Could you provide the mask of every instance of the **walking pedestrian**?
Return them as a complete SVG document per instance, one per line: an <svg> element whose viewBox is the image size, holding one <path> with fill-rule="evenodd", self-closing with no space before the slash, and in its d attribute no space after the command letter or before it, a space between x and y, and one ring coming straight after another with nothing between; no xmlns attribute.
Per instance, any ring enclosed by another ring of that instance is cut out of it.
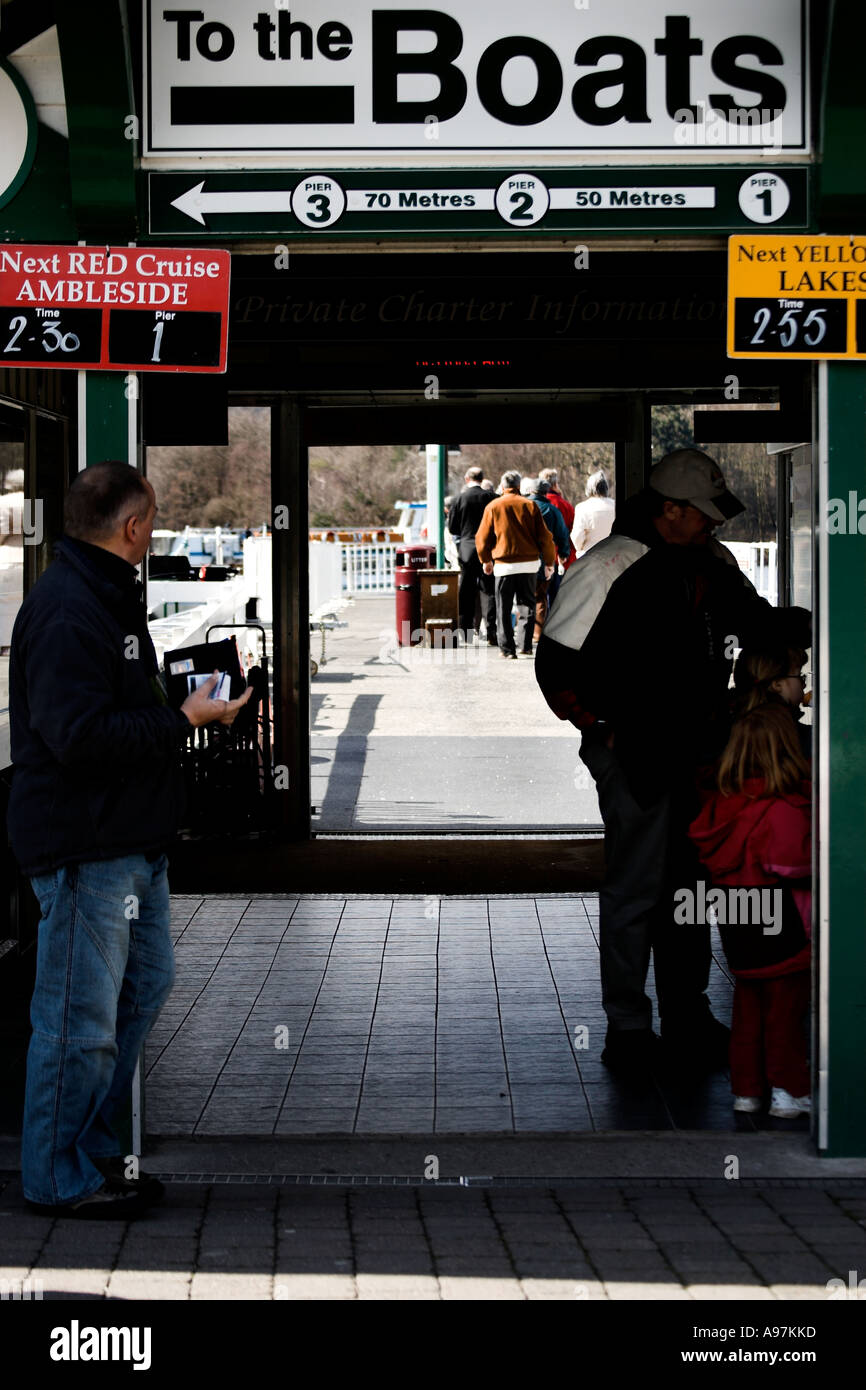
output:
<svg viewBox="0 0 866 1390"><path fill-rule="evenodd" d="M448 528L455 540L460 570L458 590L458 622L465 641L479 628L478 605L479 590L483 595L483 605L488 645L497 646L495 597L493 581L484 574L475 543L475 539L485 508L493 501L493 493L482 487L483 470L473 465L465 472L465 487L452 502L448 517Z"/></svg>
<svg viewBox="0 0 866 1390"><path fill-rule="evenodd" d="M610 534L615 516L615 503L609 496L609 484L603 468L589 476L586 485L586 499L575 508L571 539L578 555L582 554Z"/></svg>
<svg viewBox="0 0 866 1390"><path fill-rule="evenodd" d="M532 657L535 598L535 577L541 560L547 580L553 573L556 555L555 543L534 501L520 495L521 474L512 470L502 474L501 495L486 507L475 539L477 551L485 573L494 577L498 644L503 658L517 659L517 651L512 623L512 608L516 600L518 616L517 639L522 655Z"/></svg>
<svg viewBox="0 0 866 1390"><path fill-rule="evenodd" d="M537 505L548 528L553 536L559 562L563 567L567 564L571 550L569 533L561 511L551 503L548 494L548 484L540 477L536 479L523 479L521 483L521 493L531 498ZM556 596L561 577L557 567L549 579L545 577L543 562L539 567L536 578L534 641L539 639L551 604Z"/></svg>
<svg viewBox="0 0 866 1390"><path fill-rule="evenodd" d="M575 507L560 491L558 481L558 471L554 468L545 468L540 471L539 480L547 485L546 497L551 506L559 511L563 519L567 531L570 536L574 523ZM573 544L569 540L568 555L562 565L566 572L576 558L576 552Z"/></svg>

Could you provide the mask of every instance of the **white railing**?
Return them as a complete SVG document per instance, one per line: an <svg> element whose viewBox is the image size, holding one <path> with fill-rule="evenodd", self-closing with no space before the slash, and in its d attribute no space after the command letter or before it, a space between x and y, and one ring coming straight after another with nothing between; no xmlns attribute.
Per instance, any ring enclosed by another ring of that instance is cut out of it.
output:
<svg viewBox="0 0 866 1390"><path fill-rule="evenodd" d="M353 543L342 542L338 544L342 554L342 589L345 594L372 593L387 594L395 592L394 568L398 542Z"/></svg>
<svg viewBox="0 0 866 1390"><path fill-rule="evenodd" d="M736 559L739 567L748 577L760 595L775 606L777 602L777 542L738 542L730 541L725 543Z"/></svg>
<svg viewBox="0 0 866 1390"><path fill-rule="evenodd" d="M244 621L248 589L242 575L223 582L186 582L166 580L150 580L148 586L148 600L152 608L179 605L179 611L150 620L148 627L161 666L165 652L205 642L207 630L212 625ZM242 648L246 641L240 630L237 635ZM222 631L214 640L231 634Z"/></svg>

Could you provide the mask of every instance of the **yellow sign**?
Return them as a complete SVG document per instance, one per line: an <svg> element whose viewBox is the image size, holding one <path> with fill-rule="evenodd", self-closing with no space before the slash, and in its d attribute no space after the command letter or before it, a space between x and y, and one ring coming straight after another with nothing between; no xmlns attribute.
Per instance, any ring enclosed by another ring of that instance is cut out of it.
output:
<svg viewBox="0 0 866 1390"><path fill-rule="evenodd" d="M744 234L728 238L728 322L727 355L732 358L833 359L866 358L866 237L806 235L771 236Z"/></svg>

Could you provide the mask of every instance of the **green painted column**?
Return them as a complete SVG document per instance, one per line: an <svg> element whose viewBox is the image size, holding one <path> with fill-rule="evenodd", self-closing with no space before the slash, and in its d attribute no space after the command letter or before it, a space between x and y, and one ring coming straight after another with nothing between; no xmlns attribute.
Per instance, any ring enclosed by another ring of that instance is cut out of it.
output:
<svg viewBox="0 0 866 1390"><path fill-rule="evenodd" d="M130 429L130 411L135 409L137 386L137 377L119 372L88 371L82 374L85 378L84 421L84 458L79 452L79 468L106 459L118 459L137 466L136 425L134 414L132 423L133 435L131 440Z"/></svg>
<svg viewBox="0 0 866 1390"><path fill-rule="evenodd" d="M819 371L820 430L818 536L818 782L817 865L818 911L818 1147L827 1156L866 1156L866 698L866 362L823 363Z"/></svg>
<svg viewBox="0 0 866 1390"><path fill-rule="evenodd" d="M427 542L436 548L436 566L440 569L444 567L445 553L444 549L445 537L444 502L447 472L447 445L426 444L427 513Z"/></svg>
<svg viewBox="0 0 866 1390"><path fill-rule="evenodd" d="M442 569L445 564L445 533L444 500L446 494L447 480L447 446L440 444L438 454L438 507L436 529L434 535L437 552L437 568Z"/></svg>

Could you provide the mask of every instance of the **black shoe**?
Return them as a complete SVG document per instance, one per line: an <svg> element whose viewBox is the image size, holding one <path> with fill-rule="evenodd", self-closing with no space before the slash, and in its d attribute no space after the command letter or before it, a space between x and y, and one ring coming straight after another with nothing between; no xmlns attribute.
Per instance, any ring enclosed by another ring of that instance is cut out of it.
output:
<svg viewBox="0 0 866 1390"><path fill-rule="evenodd" d="M108 1185L118 1191L141 1195L141 1200L149 1206L161 1202L165 1196L166 1189L160 1181L151 1175L140 1171L136 1178L127 1177L125 1171L127 1164L125 1159L120 1156L106 1158L92 1156L91 1160L104 1176Z"/></svg>
<svg viewBox="0 0 866 1390"><path fill-rule="evenodd" d="M674 1025L662 1025L662 1042L669 1062L681 1071L693 1074L725 1070L729 1069L730 1029L708 1013L695 1023L680 1022Z"/></svg>
<svg viewBox="0 0 866 1390"><path fill-rule="evenodd" d="M517 659L517 651L502 651L501 654L504 659Z"/></svg>
<svg viewBox="0 0 866 1390"><path fill-rule="evenodd" d="M658 1038L650 1028L629 1030L608 1030L601 1060L615 1074L631 1080L647 1080L653 1075L658 1059Z"/></svg>
<svg viewBox="0 0 866 1390"><path fill-rule="evenodd" d="M27 1202L29 1208L41 1215L89 1220L134 1220L146 1213L150 1205L139 1191L123 1190L108 1180L97 1191L75 1202L52 1205Z"/></svg>

